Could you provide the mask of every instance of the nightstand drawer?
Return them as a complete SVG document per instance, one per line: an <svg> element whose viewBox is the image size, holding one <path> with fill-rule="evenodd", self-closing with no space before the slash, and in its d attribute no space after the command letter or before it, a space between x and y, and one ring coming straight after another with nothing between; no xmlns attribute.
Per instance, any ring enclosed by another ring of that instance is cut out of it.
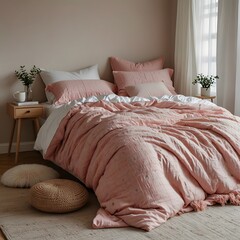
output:
<svg viewBox="0 0 240 240"><path fill-rule="evenodd" d="M41 108L32 108L28 107L30 108L25 109L27 108L24 108L20 109L22 108L15 109L15 114L14 118L34 118L39 117L43 114L43 110L42 106Z"/></svg>
<svg viewBox="0 0 240 240"><path fill-rule="evenodd" d="M17 132L16 137L17 135L16 144L15 163L17 163L18 159L20 143L22 121L24 121L24 119L29 119L33 120L36 136L40 128L39 119L44 113L44 107L40 104L29 105L19 106L12 103L7 103L7 113L8 113L10 117L14 119L13 125L11 133L11 136L8 149L8 154L10 154L16 125L17 125Z"/></svg>

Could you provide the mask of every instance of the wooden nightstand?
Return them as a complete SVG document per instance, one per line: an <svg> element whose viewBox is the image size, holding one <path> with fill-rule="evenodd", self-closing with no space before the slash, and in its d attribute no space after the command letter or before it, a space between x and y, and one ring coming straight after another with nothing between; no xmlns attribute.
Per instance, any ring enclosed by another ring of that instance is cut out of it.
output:
<svg viewBox="0 0 240 240"><path fill-rule="evenodd" d="M17 124L17 133L16 148L15 159L15 163L17 163L18 159L20 142L21 134L21 125L22 119L32 119L34 122L35 134L36 132L36 135L40 128L39 119L43 114L44 112L44 108L43 106L39 104L35 105L21 106L14 105L13 103L8 103L7 106L7 111L8 115L14 119L14 121L12 129L11 134L8 151L9 155L11 151L12 144L15 128L16 122Z"/></svg>
<svg viewBox="0 0 240 240"><path fill-rule="evenodd" d="M195 97L203 99L207 99L211 100L212 103L213 101L216 97L217 96L195 96Z"/></svg>

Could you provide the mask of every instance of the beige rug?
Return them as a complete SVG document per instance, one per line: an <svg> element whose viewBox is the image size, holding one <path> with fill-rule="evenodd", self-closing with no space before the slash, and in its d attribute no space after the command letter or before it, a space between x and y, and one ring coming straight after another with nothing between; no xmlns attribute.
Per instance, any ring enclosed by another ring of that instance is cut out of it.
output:
<svg viewBox="0 0 240 240"><path fill-rule="evenodd" d="M98 208L98 204L94 194L90 194L90 200L88 204L77 212L66 214L48 214L40 212L32 208L28 203L28 189L20 189L6 188L0 185L0 222L1 228L8 240L85 240L89 239L94 240L123 240L127 239L132 240L148 240L152 239L157 240L159 239L164 240L166 239L189 240L209 239L240 240L240 207L232 206L218 207L220 206L210 207L205 211L197 213L194 212L175 217L169 220L165 224L150 232L146 232L132 228L110 229L101 229L95 230L91 228L92 221Z"/></svg>

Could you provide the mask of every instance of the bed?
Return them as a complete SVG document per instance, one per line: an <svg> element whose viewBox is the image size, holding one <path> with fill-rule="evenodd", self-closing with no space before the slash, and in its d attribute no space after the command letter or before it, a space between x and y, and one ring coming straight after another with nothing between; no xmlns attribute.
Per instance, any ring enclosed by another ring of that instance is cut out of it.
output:
<svg viewBox="0 0 240 240"><path fill-rule="evenodd" d="M207 206L217 204L223 205L227 204L240 205L240 119L226 110L206 100L174 94L174 89L169 82L171 71L167 70L155 70L151 72L115 71L114 76L119 82L117 96L114 85L105 84L95 89L97 82L91 82L90 91L102 90L95 96L79 96L76 100L69 99L69 90L63 98L62 89L78 88L75 80L61 82L57 89L55 85L46 88L55 96L55 102L63 105L52 112L40 129L35 145L35 149L41 151L44 158L50 160L76 177L94 191L100 204L100 208L93 220L93 228L125 227L130 226L149 231L159 226L173 216L187 212L204 210ZM160 97L139 96L155 90L161 81L165 86L161 85L162 93ZM143 81L136 88L136 82L146 77L151 81ZM86 82L81 82L80 89L86 88ZM167 74L169 75L166 81L162 81ZM135 84L128 85L128 79ZM158 82L160 71L162 75ZM126 97L132 93L133 97Z"/></svg>

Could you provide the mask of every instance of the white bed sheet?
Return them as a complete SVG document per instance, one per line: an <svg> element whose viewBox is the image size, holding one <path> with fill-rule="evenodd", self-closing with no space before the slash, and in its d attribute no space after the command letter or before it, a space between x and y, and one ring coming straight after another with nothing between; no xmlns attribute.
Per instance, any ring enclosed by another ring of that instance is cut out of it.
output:
<svg viewBox="0 0 240 240"><path fill-rule="evenodd" d="M41 103L41 104L44 108L44 115L41 117L43 122L44 121L45 121L54 110L60 107L61 107L61 105L57 105L51 104L48 102L44 102L46 103Z"/></svg>
<svg viewBox="0 0 240 240"><path fill-rule="evenodd" d="M45 102L40 104L44 107L44 113L40 118L40 125L42 126L45 122L46 120L54 110L60 107L61 107L61 105L57 105L51 104L49 102Z"/></svg>

